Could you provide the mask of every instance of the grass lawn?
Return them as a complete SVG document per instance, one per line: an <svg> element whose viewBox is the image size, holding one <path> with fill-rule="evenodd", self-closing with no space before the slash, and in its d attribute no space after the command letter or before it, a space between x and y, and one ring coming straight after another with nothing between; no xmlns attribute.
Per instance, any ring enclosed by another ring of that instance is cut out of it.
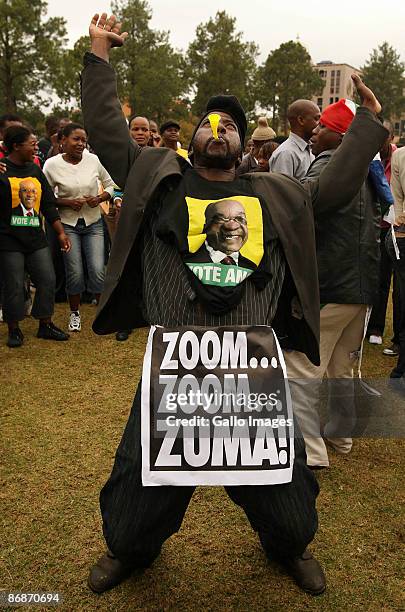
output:
<svg viewBox="0 0 405 612"><path fill-rule="evenodd" d="M82 307L83 331L64 343L47 342L35 338L36 324L31 318L21 324L27 340L21 349L11 350L5 346L6 325L0 324L1 402L1 430L0 515L1 537L0 564L0 590L32 592L57 591L64 597L63 610L269 610L381 611L404 610L404 441L392 439L356 439L352 453L346 457L330 452L331 468L318 473L321 489L318 503L320 527L312 549L326 570L329 590L318 599L303 594L278 567L267 562L256 537L242 511L231 503L221 488L199 488L194 495L181 530L165 544L162 554L152 568L102 596L93 595L86 586L88 568L104 550L98 504L99 490L108 477L140 374L146 331L138 329L127 342L116 342L114 337L97 337L89 330L95 307ZM381 347L367 345L363 373L386 377L396 361L381 355ZM64 328L67 323L67 305L58 305L55 322Z"/></svg>

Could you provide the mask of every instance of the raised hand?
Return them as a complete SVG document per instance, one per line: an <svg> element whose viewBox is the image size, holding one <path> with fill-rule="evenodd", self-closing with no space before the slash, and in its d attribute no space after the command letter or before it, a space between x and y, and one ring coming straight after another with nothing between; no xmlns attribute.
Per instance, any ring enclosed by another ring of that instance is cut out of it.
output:
<svg viewBox="0 0 405 612"><path fill-rule="evenodd" d="M89 31L91 42L91 52L107 61L109 58L109 52L112 47L119 47L123 45L129 33L125 32L121 33L121 25L113 14L109 18L106 13L102 13L100 17L99 14L95 14L90 23Z"/></svg>
<svg viewBox="0 0 405 612"><path fill-rule="evenodd" d="M381 105L372 91L372 90L367 87L362 80L357 74L352 74L351 77L353 81L361 101L361 105L367 108L373 112L373 113L378 114L381 112Z"/></svg>

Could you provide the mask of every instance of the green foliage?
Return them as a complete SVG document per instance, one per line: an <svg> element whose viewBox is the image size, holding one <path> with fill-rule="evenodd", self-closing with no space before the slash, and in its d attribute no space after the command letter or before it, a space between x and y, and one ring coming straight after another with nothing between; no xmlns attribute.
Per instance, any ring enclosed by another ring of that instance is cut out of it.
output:
<svg viewBox="0 0 405 612"><path fill-rule="evenodd" d="M0 0L0 112L11 112L28 110L48 103L49 96L45 97L38 92L49 94L52 88L53 73L61 60L60 48L66 43L66 34L65 19L58 17L45 20L47 9L47 2L40 0Z"/></svg>
<svg viewBox="0 0 405 612"><path fill-rule="evenodd" d="M182 55L173 49L169 42L168 33L151 29L149 24L152 14L149 4L144 0L116 0L112 5L112 11L123 24L123 30L128 32L129 36L124 46L111 54L111 62L116 69L118 75L119 93L121 100L127 102L132 112L152 118L160 122L170 115L184 93L184 81L182 77Z"/></svg>
<svg viewBox="0 0 405 612"><path fill-rule="evenodd" d="M201 24L197 27L195 39L189 46L186 58L186 72L191 90L195 95L192 105L193 113L201 115L210 96L222 93L236 95L248 113L252 113L255 105L256 59L258 52L258 48L255 43L242 41L242 33L236 31L236 19L230 16L224 11L218 11L215 18Z"/></svg>
<svg viewBox="0 0 405 612"><path fill-rule="evenodd" d="M379 100L382 106L382 114L388 119L392 118L401 114L405 109L405 98L403 94L405 86L404 71L404 63L400 61L400 56L395 49L388 44L388 42L384 42L378 48L373 50L369 59L362 68L362 75L365 82L373 91Z"/></svg>
<svg viewBox="0 0 405 612"><path fill-rule="evenodd" d="M52 80L55 92L58 96L65 113L67 112L72 113L80 106L80 74L83 67L83 57L85 52L90 50L90 39L87 35L79 38L75 43L72 49L63 49L61 60L55 69Z"/></svg>
<svg viewBox="0 0 405 612"><path fill-rule="evenodd" d="M265 108L270 109L273 113L273 125L277 130L279 120L285 134L287 131L287 111L289 104L298 99L308 99L322 91L323 83L317 72L313 70L311 57L305 47L299 41L288 41L270 53L266 61L259 71L260 89L258 95L258 102Z"/></svg>
<svg viewBox="0 0 405 612"><path fill-rule="evenodd" d="M180 136L181 143L183 147L187 149L189 145L196 126L198 123L198 117L194 116L191 111L188 111L187 115L182 118L179 118L178 120L181 127Z"/></svg>
<svg viewBox="0 0 405 612"><path fill-rule="evenodd" d="M122 101L127 103L131 111L160 122L172 116L184 125L185 139L190 138L197 117L201 115L210 96L220 93L231 93L239 98L253 124L257 105L272 112L272 127L287 132L287 108L292 101L301 98L309 98L322 92L323 82L312 66L311 56L299 41L287 41L270 53L263 66L257 67L258 46L254 43L243 41L243 33L236 30L236 19L219 10L214 17L199 25L185 55L171 47L168 32L155 30L150 27L152 13L148 0L112 0L112 9L130 35L123 47L112 51L111 62L117 71L119 94ZM43 125L44 115L52 104L54 114L74 117L80 110L80 75L84 53L90 48L89 36L81 36L71 48L67 48L65 20L61 17L47 18L47 2L43 0L0 0L0 113L18 111L38 132ZM405 90L404 66L397 51L385 42L373 51L362 69L365 81L374 91L382 103L384 116L393 118L405 110Z"/></svg>
<svg viewBox="0 0 405 612"><path fill-rule="evenodd" d="M67 118L76 123L83 124L83 118L82 111L80 107L74 107L63 105L54 105L52 108L52 115L61 119L65 119Z"/></svg>
<svg viewBox="0 0 405 612"><path fill-rule="evenodd" d="M41 135L45 130L44 126L45 116L40 108L33 105L25 108L22 114L23 118L25 124L31 128L36 135Z"/></svg>

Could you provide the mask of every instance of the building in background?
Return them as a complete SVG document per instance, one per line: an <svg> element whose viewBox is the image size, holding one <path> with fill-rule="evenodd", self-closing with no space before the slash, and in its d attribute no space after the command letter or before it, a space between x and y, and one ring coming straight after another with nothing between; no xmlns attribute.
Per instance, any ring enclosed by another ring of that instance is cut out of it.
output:
<svg viewBox="0 0 405 612"><path fill-rule="evenodd" d="M317 63L313 68L318 72L320 77L324 80L324 86L322 91L311 99L319 106L321 113L328 105L336 102L342 98L346 98L353 99L354 95L354 88L351 76L354 73L361 75L361 71L354 67L344 63L336 64L330 61L324 61Z"/></svg>
<svg viewBox="0 0 405 612"><path fill-rule="evenodd" d="M324 81L324 86L322 92L312 98L312 101L316 103L322 112L326 107L342 98L354 99L354 87L351 78L351 74L356 73L361 76L362 71L346 63L336 64L330 61L322 61L314 65L314 69ZM400 117L391 118L394 128L395 142L401 145L405 144L405 113L402 113Z"/></svg>
<svg viewBox="0 0 405 612"><path fill-rule="evenodd" d="M397 145L404 146L405 144L405 113L402 113L400 117L395 117L392 121L394 129L394 141Z"/></svg>

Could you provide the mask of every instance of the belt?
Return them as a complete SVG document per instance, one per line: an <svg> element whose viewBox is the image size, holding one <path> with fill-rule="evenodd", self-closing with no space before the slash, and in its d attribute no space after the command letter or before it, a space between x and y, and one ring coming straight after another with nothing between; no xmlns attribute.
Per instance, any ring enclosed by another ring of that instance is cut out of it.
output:
<svg viewBox="0 0 405 612"><path fill-rule="evenodd" d="M395 237L398 238L405 238L405 233L403 232L395 232L395 229L394 231Z"/></svg>

